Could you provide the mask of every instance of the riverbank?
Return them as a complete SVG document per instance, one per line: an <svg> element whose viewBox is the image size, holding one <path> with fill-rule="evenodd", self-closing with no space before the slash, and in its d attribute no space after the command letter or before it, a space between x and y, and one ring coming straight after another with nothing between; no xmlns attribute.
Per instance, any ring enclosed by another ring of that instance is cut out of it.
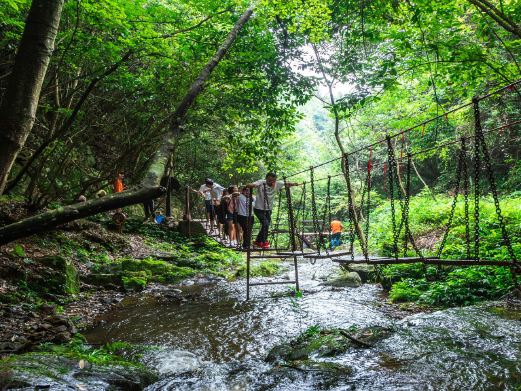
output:
<svg viewBox="0 0 521 391"><path fill-rule="evenodd" d="M396 300L378 285L369 283L375 280L375 269L342 270L329 260L312 265L303 259L299 265L302 295L296 295L289 286L253 287L253 301L245 302L244 281L235 279L244 275L243 255L222 247L207 237L187 238L172 230L134 220L127 221L123 235L111 230L107 215L95 220L77 221L51 233L40 235L3 247L0 252L0 352L4 358L0 363L0 371L11 387L43 385L103 390L115 384L120 389L142 389L148 385L153 390L182 380L189 374L202 368L212 374L218 367L250 377L254 374L268 378L267 383L257 383L261 388L279 378L286 382L294 376L293 371L328 373L328 384L337 384L340 378L355 376L359 368L337 363L353 352L339 350L328 365L287 361L283 372L278 372L263 360L279 344L291 344L318 327L325 336L338 336L338 330L371 330L382 328L389 331L390 339L396 332L396 327L416 316L428 318L436 309L431 306ZM267 281L291 279L292 263L268 261L252 265L253 276ZM236 366L243 360L262 363L263 372L245 372ZM385 276L394 278L391 286L398 284L417 270L408 268ZM493 315L500 318L513 310L504 303L496 306ZM302 387L316 384L318 378L308 382L301 378ZM197 383L209 381L199 377ZM87 341L78 332L84 332ZM310 351L307 358L316 354Z"/></svg>
<svg viewBox="0 0 521 391"><path fill-rule="evenodd" d="M125 297L143 290L151 283L175 284L189 277L219 276L228 278L235 275L237 269L243 261L240 255L219 245L207 237L186 238L175 231L137 220L129 220L125 225L125 233L119 234L112 229L107 215L95 220L79 220L64 226L59 230L26 239L0 247L0 355L28 351L43 342L65 343L78 331L95 324L99 316L116 305ZM4 204L0 218L5 222L19 218L22 208L12 204Z"/></svg>

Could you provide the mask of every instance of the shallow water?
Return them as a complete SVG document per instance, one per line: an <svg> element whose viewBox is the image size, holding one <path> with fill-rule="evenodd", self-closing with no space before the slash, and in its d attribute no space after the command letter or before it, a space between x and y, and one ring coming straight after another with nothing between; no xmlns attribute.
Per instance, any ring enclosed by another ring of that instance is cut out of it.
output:
<svg viewBox="0 0 521 391"><path fill-rule="evenodd" d="M147 390L464 390L514 390L521 385L521 312L503 310L484 305L411 315L401 320L393 318L382 304L380 287L368 284L358 288L333 288L321 285L322 280L334 271L333 263L326 261L312 265L303 261L299 269L304 294L300 300L283 293L290 291L290 285L252 287L252 300L246 303L244 281L186 285L182 287L184 300L166 298L167 294L160 291L129 300L120 308L108 314L100 326L85 334L90 342L101 343L117 340L162 346L162 350L145 358L148 364L156 367L161 374L160 381ZM392 334L369 349L354 349L328 360L353 368L350 376L339 376L321 372L305 372L287 368L274 369L263 360L274 345L292 338L315 323L323 327L382 326L394 328Z"/></svg>

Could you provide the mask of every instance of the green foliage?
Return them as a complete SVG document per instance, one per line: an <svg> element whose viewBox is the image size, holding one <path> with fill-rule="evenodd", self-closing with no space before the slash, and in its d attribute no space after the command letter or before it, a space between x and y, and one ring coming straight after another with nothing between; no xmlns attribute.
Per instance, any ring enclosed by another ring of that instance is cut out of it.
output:
<svg viewBox="0 0 521 391"><path fill-rule="evenodd" d="M13 249L11 253L13 255L17 257L25 257L25 251L23 247L21 245L17 244L16 244Z"/></svg>
<svg viewBox="0 0 521 391"><path fill-rule="evenodd" d="M419 264L388 265L382 269L382 284L390 288L389 297L393 302L406 302L411 301L430 306L446 306L467 305L483 300L496 299L508 293L514 285L509 268L476 266L463 268L426 266ZM412 198L410 215L411 229L417 243L428 243L427 247L420 248L425 255L435 256L448 221L452 198L438 195L436 201L424 194ZM480 216L480 252L482 259L495 260L511 260L509 255L501 239L501 232L493 204L489 198L481 201ZM373 212L372 217L371 245L374 253L390 255L393 241L390 225L390 208L388 203L384 203ZM466 259L464 211L462 201L457 205L455 216L442 255L443 259ZM519 207L521 200L517 195L502 198L501 207L517 258L521 257L521 248L519 240L521 236L521 211ZM415 256L410 249L408 255ZM404 241L401 236L399 246Z"/></svg>
<svg viewBox="0 0 521 391"><path fill-rule="evenodd" d="M423 238L429 238L429 245L422 248L424 255L432 256L436 254L448 221L452 201L452 197L438 195L435 201L424 193L411 198L410 205L410 225L413 236L421 243ZM509 255L501 239L501 231L492 200L487 197L480 202L480 254L482 259L493 260L509 260ZM391 226L391 210L389 202L386 202L371 212L370 248L372 253L383 255L392 255L393 237ZM445 259L466 259L464 206L461 196L455 211L455 215L441 256ZM514 251L518 258L521 257L521 211L519 207L521 199L516 196L504 197L501 201L502 212ZM403 229L397 245L402 246L404 231ZM397 207L397 221L400 221L400 208ZM473 234L473 224L471 220L471 230ZM408 254L414 255L410 248ZM469 214L473 215L472 208Z"/></svg>
<svg viewBox="0 0 521 391"><path fill-rule="evenodd" d="M285 270L284 266L279 262L271 260L267 260L261 262L257 264L252 265L250 271L250 276L255 277L267 277L274 276L279 274ZM237 268L236 275L242 277L246 277L246 265L244 264Z"/></svg>
<svg viewBox="0 0 521 391"><path fill-rule="evenodd" d="M139 358L150 348L134 345L124 342L116 342L108 343L98 348L88 345L82 334L76 334L70 342L61 345L57 345L49 343L40 344L35 352L62 356L77 360L84 360L92 364L99 365L108 365L112 364L133 367L143 368L143 365L139 362Z"/></svg>
<svg viewBox="0 0 521 391"><path fill-rule="evenodd" d="M419 280L405 279L406 280L399 281L393 284L390 292L389 293L389 298L394 302L400 302L415 301L419 299L423 291L418 288L419 284L420 286Z"/></svg>
<svg viewBox="0 0 521 391"><path fill-rule="evenodd" d="M424 278L405 278L393 284L389 294L390 299L394 302L405 302L412 301L431 306L444 307L474 304L480 301L500 298L509 292L514 286L510 269L503 267L477 267L472 267L455 269L447 273L441 278L435 281L428 281Z"/></svg>
<svg viewBox="0 0 521 391"><path fill-rule="evenodd" d="M309 326L302 334L301 332L301 338L306 339L308 339L312 338L320 333L321 329L320 325L311 325L313 326Z"/></svg>
<svg viewBox="0 0 521 391"><path fill-rule="evenodd" d="M144 271L143 275L137 276L134 275L129 277L125 276L122 277L122 279L123 287L128 291L135 291L133 290L140 291L144 289L145 289L147 282L147 276L145 272Z"/></svg>

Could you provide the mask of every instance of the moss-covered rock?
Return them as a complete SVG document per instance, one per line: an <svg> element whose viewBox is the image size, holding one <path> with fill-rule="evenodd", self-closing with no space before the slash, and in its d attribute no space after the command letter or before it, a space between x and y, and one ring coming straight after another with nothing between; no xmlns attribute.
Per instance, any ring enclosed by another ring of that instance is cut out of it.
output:
<svg viewBox="0 0 521 391"><path fill-rule="evenodd" d="M375 282L376 280L376 269L374 265L362 264L349 264L342 266L347 272L354 272L358 274L363 284L368 281Z"/></svg>
<svg viewBox="0 0 521 391"><path fill-rule="evenodd" d="M99 348L86 345L83 338L78 335L70 342L62 345L44 344L39 346L38 351L11 356L0 360L0 374L4 374L0 387L4 389L41 386L54 390L82 389L111 390L141 390L156 380L157 376L155 372L148 369L139 362L141 355L151 348L119 342L110 343Z"/></svg>
<svg viewBox="0 0 521 391"><path fill-rule="evenodd" d="M295 339L289 342L283 343L272 348L265 360L271 363L294 363L299 361L330 357L338 355L347 351L351 348L366 348L383 339L390 335L391 330L386 328L376 326L372 327L361 328L351 327L349 330L345 329L322 329L317 326L312 326Z"/></svg>
<svg viewBox="0 0 521 391"><path fill-rule="evenodd" d="M206 231L204 227L200 222L188 221L180 221L177 228L180 233L186 236L206 235Z"/></svg>
<svg viewBox="0 0 521 391"><path fill-rule="evenodd" d="M326 281L325 284L326 285L337 287L354 287L354 288L362 286L362 281L358 273L354 272L349 272L341 271L335 275L331 278Z"/></svg>
<svg viewBox="0 0 521 391"><path fill-rule="evenodd" d="M70 357L45 353L29 353L12 357L0 361L0 372L5 374L1 384L7 389L13 388L36 387L60 390L73 389L118 390L125 391L141 390L156 380L156 375L142 366L133 366L117 364L94 364L82 359L78 360Z"/></svg>
<svg viewBox="0 0 521 391"><path fill-rule="evenodd" d="M60 256L48 256L36 259L36 262L42 266L39 274L31 274L28 278L28 285L33 289L38 292L46 294L71 295L77 295L80 290L80 284L78 272L71 259Z"/></svg>

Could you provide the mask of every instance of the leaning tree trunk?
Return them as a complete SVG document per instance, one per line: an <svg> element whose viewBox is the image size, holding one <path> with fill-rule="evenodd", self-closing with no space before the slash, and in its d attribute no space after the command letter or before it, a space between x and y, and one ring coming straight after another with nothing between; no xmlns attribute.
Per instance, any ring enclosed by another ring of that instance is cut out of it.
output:
<svg viewBox="0 0 521 391"><path fill-rule="evenodd" d="M237 21L225 40L221 45L216 52L201 71L196 79L192 84L183 99L177 107L172 119L171 130L175 136L179 132L179 128L183 121L188 111L193 104L198 95L203 91L204 87L212 72L224 57L236 39L238 34L250 18L254 10L250 8L245 11L244 12Z"/></svg>
<svg viewBox="0 0 521 391"><path fill-rule="evenodd" d="M0 107L0 194L3 193L9 173L33 126L38 105L40 93L50 59L54 48L54 44L60 21L63 4L63 0L33 0L28 16L23 34L18 49L12 73Z"/></svg>
<svg viewBox="0 0 521 391"><path fill-rule="evenodd" d="M16 223L0 228L0 245L8 243L14 240L44 231L50 230L62 224L84 217L134 204L138 204L150 199L159 197L165 193L166 189L160 186L154 187L149 186L140 190L124 192L100 199L61 208L22 220ZM171 130L166 136L164 145L168 143L171 136L179 133L181 124L189 109L203 89L213 70L224 57L236 38L239 32L252 15L253 9L248 9L243 13L230 32L226 39L200 73L179 105L173 115Z"/></svg>
<svg viewBox="0 0 521 391"><path fill-rule="evenodd" d="M75 105L69 117L64 122L59 129L46 139L43 142L32 154L18 172L15 178L8 183L5 189L5 193L11 192L22 179L39 156L56 140L63 136L72 126L78 116L83 105L87 99L94 90L97 84L103 79L113 73L125 62L129 59L132 54L132 51L127 51L123 57L100 75L93 78Z"/></svg>
<svg viewBox="0 0 521 391"><path fill-rule="evenodd" d="M82 218L131 205L139 204L144 202L161 196L165 193L166 189L162 187L151 187L130 191L126 191L101 198L68 206L58 208L17 222L0 228L0 246L23 237L50 230L60 225Z"/></svg>
<svg viewBox="0 0 521 391"><path fill-rule="evenodd" d="M225 56L237 38L238 34L250 18L253 13L253 9L249 8L244 12L237 21L234 26L216 52L203 68L181 101L177 106L175 111L172 116L172 120L170 126L170 132L165 133L161 149L158 155L158 160L170 158L172 154L171 140L181 132L181 126L185 118L187 113L197 98L204 88L213 71Z"/></svg>

